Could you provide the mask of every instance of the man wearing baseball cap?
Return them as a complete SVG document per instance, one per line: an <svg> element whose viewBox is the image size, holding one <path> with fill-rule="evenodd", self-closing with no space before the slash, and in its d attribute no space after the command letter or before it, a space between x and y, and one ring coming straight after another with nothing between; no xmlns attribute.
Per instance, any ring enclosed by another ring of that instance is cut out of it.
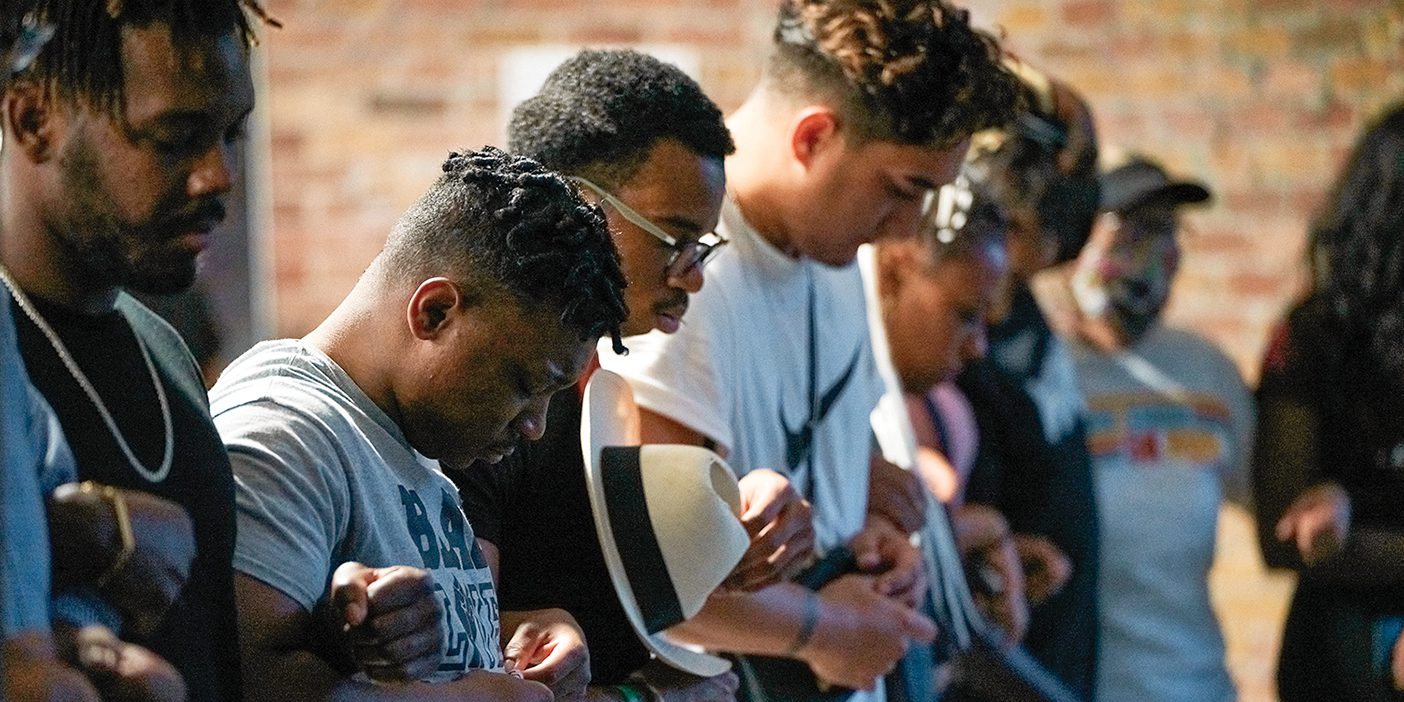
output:
<svg viewBox="0 0 1404 702"><path fill-rule="evenodd" d="M1050 315L1068 338L1088 410L1088 446L1096 480L1102 560L1098 583L1101 608L1096 689L1106 699L1179 700L1231 700L1235 693L1224 663L1224 641L1208 597L1207 574L1213 560L1219 503L1246 494L1246 469L1255 421L1254 404L1234 364L1205 337L1160 322L1180 260L1179 234L1181 208L1206 202L1211 194L1202 183L1174 178L1148 157L1135 157L1101 175L1101 215L1090 238L1068 271L1041 288L1055 312Z"/></svg>

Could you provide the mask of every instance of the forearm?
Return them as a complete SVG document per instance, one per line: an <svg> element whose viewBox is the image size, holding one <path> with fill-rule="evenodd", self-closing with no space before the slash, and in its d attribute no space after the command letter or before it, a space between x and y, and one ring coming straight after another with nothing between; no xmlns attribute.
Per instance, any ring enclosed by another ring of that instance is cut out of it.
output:
<svg viewBox="0 0 1404 702"><path fill-rule="evenodd" d="M1275 532L1276 526L1292 503L1303 491L1322 478L1316 441L1319 429L1319 419L1314 409L1302 402L1285 398L1264 396L1260 399L1258 424L1252 462L1252 481L1259 538L1264 557L1269 566L1298 568L1302 566L1300 555L1295 547L1279 540Z"/></svg>
<svg viewBox="0 0 1404 702"><path fill-rule="evenodd" d="M96 702L100 699L97 692L81 673L65 665L57 658L51 637L45 632L29 631L6 638L0 645L0 667L5 673L0 681L0 698L17 702L59 701L66 702Z"/></svg>
<svg viewBox="0 0 1404 702"><path fill-rule="evenodd" d="M667 630L671 638L714 650L753 655L779 656L789 651L805 624L807 598L817 595L793 583L781 583L753 592L715 592L696 616Z"/></svg>
<svg viewBox="0 0 1404 702"><path fill-rule="evenodd" d="M297 699L332 700L339 702L382 702L423 700L428 702L473 699L495 699L508 678L505 674L475 670L454 681L441 683L412 682L391 684L372 682L360 676L352 677L344 675L330 666L318 655L305 651L287 651L280 654L259 656L245 663L244 682L245 700L286 699L290 690L298 690Z"/></svg>

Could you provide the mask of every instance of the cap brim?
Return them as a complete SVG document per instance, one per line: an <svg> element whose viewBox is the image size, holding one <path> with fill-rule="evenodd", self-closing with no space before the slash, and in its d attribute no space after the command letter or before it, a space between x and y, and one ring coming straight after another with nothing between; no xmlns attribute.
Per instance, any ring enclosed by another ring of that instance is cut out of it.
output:
<svg viewBox="0 0 1404 702"><path fill-rule="evenodd" d="M732 665L724 659L679 645L667 639L664 633L649 634L643 621L614 538L605 497L601 466L601 449L607 446L636 446L641 443L638 410L627 382L617 375L600 369L594 373L586 388L583 406L581 436L589 497L595 526L610 577L627 619L642 643L660 660L677 669L703 677L711 677L728 671Z"/></svg>
<svg viewBox="0 0 1404 702"><path fill-rule="evenodd" d="M1154 202L1175 205L1202 203L1210 199L1211 195L1207 188L1197 183L1189 182L1173 182L1153 189L1111 197L1101 204L1100 210L1115 212L1121 212Z"/></svg>

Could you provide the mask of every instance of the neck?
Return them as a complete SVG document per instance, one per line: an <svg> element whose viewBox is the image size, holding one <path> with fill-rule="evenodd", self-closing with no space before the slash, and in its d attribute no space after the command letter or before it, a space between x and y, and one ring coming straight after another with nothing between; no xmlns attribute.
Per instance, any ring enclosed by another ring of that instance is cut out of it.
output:
<svg viewBox="0 0 1404 702"><path fill-rule="evenodd" d="M788 255L799 257L786 221L786 207L797 200L797 195L784 179L786 164L781 150L787 148L788 138L776 125L788 126L774 114L763 91L759 89L726 121L736 145L736 151L727 158L725 166L729 193L749 225L765 240Z"/></svg>
<svg viewBox="0 0 1404 702"><path fill-rule="evenodd" d="M1126 349L1131 345L1131 341L1127 339L1109 324L1102 320L1086 318L1079 329L1079 337L1101 353L1108 354L1117 353Z"/></svg>
<svg viewBox="0 0 1404 702"><path fill-rule="evenodd" d="M36 186L40 173L18 173L7 167L0 188L0 261L25 294L86 314L102 314L113 310L121 288L88 273L63 244L60 238L45 221Z"/></svg>
<svg viewBox="0 0 1404 702"><path fill-rule="evenodd" d="M396 309L384 301L396 297L373 279L369 270L352 291L324 321L302 340L324 353L340 367L372 401L397 425L401 425L401 412L395 388L395 367L403 355L393 348L387 350L386 329L396 328Z"/></svg>
<svg viewBox="0 0 1404 702"><path fill-rule="evenodd" d="M1082 312L1074 295L1070 284L1071 266L1064 265L1042 270L1021 285L1027 285L1049 325L1058 335L1067 338L1084 338L1084 330L1090 321Z"/></svg>

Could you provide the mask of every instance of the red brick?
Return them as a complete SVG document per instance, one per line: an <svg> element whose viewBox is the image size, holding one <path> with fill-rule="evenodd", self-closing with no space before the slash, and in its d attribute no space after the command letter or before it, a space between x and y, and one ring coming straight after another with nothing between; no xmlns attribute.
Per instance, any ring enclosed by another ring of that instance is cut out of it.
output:
<svg viewBox="0 0 1404 702"><path fill-rule="evenodd" d="M1077 27L1082 26L1099 27L1111 21L1115 16L1115 4L1109 0L1074 0L1063 5L1063 20L1068 26Z"/></svg>
<svg viewBox="0 0 1404 702"><path fill-rule="evenodd" d="M1233 275L1229 281L1229 292L1235 297L1249 297L1278 298L1291 281L1278 276L1244 272Z"/></svg>
<svg viewBox="0 0 1404 702"><path fill-rule="evenodd" d="M1362 28L1359 22L1352 17L1333 13L1326 13L1320 22L1310 26L1294 35L1293 52L1299 55L1326 54L1358 51L1362 43Z"/></svg>

